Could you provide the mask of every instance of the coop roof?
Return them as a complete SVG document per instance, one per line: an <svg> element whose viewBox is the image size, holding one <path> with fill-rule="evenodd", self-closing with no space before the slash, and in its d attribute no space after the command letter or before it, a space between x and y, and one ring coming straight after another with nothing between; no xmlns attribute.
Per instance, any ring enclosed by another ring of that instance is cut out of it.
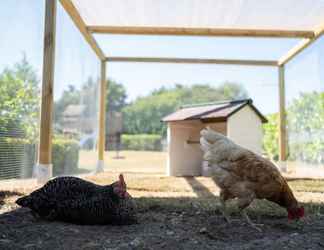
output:
<svg viewBox="0 0 324 250"><path fill-rule="evenodd" d="M167 122L175 121L196 120L200 120L203 122L222 122L227 121L228 118L246 106L250 106L254 112L258 115L263 123L267 123L267 120L261 113L253 104L253 101L250 99L243 99L245 100L240 100L219 102L213 103L194 105L190 105L184 106L175 112L165 117L164 117L162 121Z"/></svg>

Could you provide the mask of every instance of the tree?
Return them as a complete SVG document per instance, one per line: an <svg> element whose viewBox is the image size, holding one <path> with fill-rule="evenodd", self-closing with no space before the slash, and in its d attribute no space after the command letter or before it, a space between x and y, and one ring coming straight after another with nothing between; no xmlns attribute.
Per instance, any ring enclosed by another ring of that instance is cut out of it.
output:
<svg viewBox="0 0 324 250"><path fill-rule="evenodd" d="M193 104L209 102L213 102L221 100L229 100L246 98L248 95L246 90L241 85L233 83L225 83L217 87L213 87L207 84L198 84L190 86L186 86L178 84L171 88L167 88L163 87L153 91L147 96L138 98L124 109L123 108L124 118L124 122L125 132L131 134L137 134L141 133L152 134L157 134L166 135L166 128L162 122L161 124L161 119L168 114L173 112L182 105L187 104Z"/></svg>
<svg viewBox="0 0 324 250"><path fill-rule="evenodd" d="M300 160L311 163L324 163L324 139L323 135L324 113L324 92L312 92L310 93L302 93L299 97L294 99L287 108L287 122L289 159L293 161ZM264 125L264 139L263 146L268 156L275 160L278 160L278 114L273 114L268 117L268 123Z"/></svg>
<svg viewBox="0 0 324 250"><path fill-rule="evenodd" d="M26 137L32 139L36 138L39 110L40 93L39 82L36 72L28 62L26 56L24 55L21 61L17 63L11 68L5 68L0 74L0 131L7 134L8 136L21 137Z"/></svg>
<svg viewBox="0 0 324 250"><path fill-rule="evenodd" d="M93 117L94 119L97 114L97 110L99 102L99 81L89 77L85 83L83 83L81 89L77 89L74 85L68 85L66 90L64 90L61 97L55 102L54 121L58 128L62 126L63 113L69 105L84 105L85 108L82 114L83 117ZM126 91L123 85L112 80L108 80L106 84L107 84L107 95L106 108L107 112L114 111L120 111L126 104L126 100L127 96Z"/></svg>
<svg viewBox="0 0 324 250"><path fill-rule="evenodd" d="M111 79L108 79L107 84L107 95L106 110L109 111L116 111L120 112L126 105L127 94L126 91L125 87L121 84Z"/></svg>
<svg viewBox="0 0 324 250"><path fill-rule="evenodd" d="M323 135L324 113L324 92L315 92L303 93L297 98L293 100L287 109L289 148L289 158L292 160L302 160L311 163L324 163L324 139Z"/></svg>
<svg viewBox="0 0 324 250"><path fill-rule="evenodd" d="M278 118L278 113L276 113L267 116L268 122L263 125L263 135L264 133L263 140L263 149L269 158L274 160L278 160L279 156L278 149Z"/></svg>
<svg viewBox="0 0 324 250"><path fill-rule="evenodd" d="M76 105L80 103L80 91L76 89L76 87L72 85L68 85L66 90L63 91L62 95L59 100L54 103L54 123L56 124L60 124L62 121L62 114L67 107L68 106L74 104L72 105Z"/></svg>
<svg viewBox="0 0 324 250"><path fill-rule="evenodd" d="M176 89L172 91L169 90L158 94L157 93L144 97L137 98L132 104L128 106L123 110L124 118L124 124L125 132L131 134L161 134L165 133L165 129L162 125L161 120L165 115L174 111L178 107L181 102L180 100L183 99L183 94L182 90Z"/></svg>

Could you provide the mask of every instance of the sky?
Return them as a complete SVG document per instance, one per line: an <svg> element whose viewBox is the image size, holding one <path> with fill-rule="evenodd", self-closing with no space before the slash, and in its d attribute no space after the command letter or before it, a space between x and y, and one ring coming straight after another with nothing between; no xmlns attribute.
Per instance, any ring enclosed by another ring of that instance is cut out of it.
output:
<svg viewBox="0 0 324 250"><path fill-rule="evenodd" d="M278 73L275 67L258 67L211 65L194 65L131 63L107 63L107 76L125 85L129 97L128 101L134 100L136 97L146 95L154 89L163 86L171 86L177 83L188 85L199 83L206 83L216 86L226 81L241 83L253 99L256 106L265 114L276 112L278 108ZM210 58L249 59L265 59L274 60L285 54L288 50L298 43L297 39L223 38L191 37L100 35L96 35L99 44L108 56L186 57ZM6 67L11 66L20 61L24 52L30 62L37 71L40 79L42 68L44 13L44 1L36 0L0 0L0 72ZM61 6L58 3L54 98L58 99L67 85L71 84L80 87L90 75L97 80L100 73L100 65L99 61ZM322 38L286 66L286 91L288 103L302 92L317 90L324 91L324 38Z"/></svg>

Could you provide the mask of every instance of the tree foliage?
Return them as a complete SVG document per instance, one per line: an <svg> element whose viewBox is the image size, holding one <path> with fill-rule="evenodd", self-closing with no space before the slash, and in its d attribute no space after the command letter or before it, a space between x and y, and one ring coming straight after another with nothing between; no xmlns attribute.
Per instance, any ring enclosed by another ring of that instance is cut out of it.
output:
<svg viewBox="0 0 324 250"><path fill-rule="evenodd" d="M198 84L190 86L186 86L178 84L171 88L167 88L163 87L154 91L147 96L138 98L123 110L125 131L130 134L158 134L165 135L166 131L166 127L161 123L161 119L165 116L173 112L182 105L187 104L192 104L210 102L222 100L242 99L248 96L247 92L241 85L227 82L217 87L206 84Z"/></svg>
<svg viewBox="0 0 324 250"><path fill-rule="evenodd" d="M302 160L311 163L324 163L324 132L323 128L324 120L324 92L312 92L300 94L299 98L294 99L289 106L287 112L288 121L289 149L289 158L292 160Z"/></svg>
<svg viewBox="0 0 324 250"><path fill-rule="evenodd" d="M269 158L274 160L278 160L278 118L278 114L276 113L267 116L268 122L263 125L263 149Z"/></svg>
<svg viewBox="0 0 324 250"><path fill-rule="evenodd" d="M87 81L82 85L81 89L77 89L74 85L68 85L67 88L63 92L61 96L55 103L54 120L58 127L62 124L62 115L66 108L70 105L84 105L85 109L83 115L84 117L88 117L95 116L97 112L96 112L99 102L99 89L98 82L92 78L90 76ZM127 96L125 88L123 85L112 80L107 80L107 97L106 108L107 112L110 111L120 111L126 104L126 100Z"/></svg>
<svg viewBox="0 0 324 250"><path fill-rule="evenodd" d="M126 91L125 87L120 83L118 83L115 81L111 79L110 78L107 82L107 95L106 110L109 111L115 111L120 112L126 105L127 94Z"/></svg>
<svg viewBox="0 0 324 250"><path fill-rule="evenodd" d="M62 114L66 108L70 105L76 105L80 103L80 91L77 89L72 85L68 85L66 90L63 91L62 95L59 100L54 103L54 123L60 123L62 120Z"/></svg>
<svg viewBox="0 0 324 250"><path fill-rule="evenodd" d="M299 97L294 99L287 108L288 156L289 160L298 161L298 160L314 164L324 164L324 132L323 128L324 120L324 92L311 92L309 93L302 93ZM276 160L278 159L278 114L273 114L267 117L269 122L264 125L264 136L263 147L269 157Z"/></svg>
<svg viewBox="0 0 324 250"><path fill-rule="evenodd" d="M7 136L18 137L27 137L32 139L36 137L38 120L40 95L39 82L36 72L28 62L25 55L22 60L10 68L8 67L3 70L0 74L0 131L7 134Z"/></svg>

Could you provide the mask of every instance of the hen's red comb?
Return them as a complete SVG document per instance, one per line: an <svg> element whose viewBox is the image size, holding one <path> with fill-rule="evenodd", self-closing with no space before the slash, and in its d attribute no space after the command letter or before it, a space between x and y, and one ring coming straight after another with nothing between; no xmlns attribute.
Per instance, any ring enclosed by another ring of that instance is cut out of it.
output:
<svg viewBox="0 0 324 250"><path fill-rule="evenodd" d="M123 174L120 174L119 177L119 181L121 185L126 187L126 185Z"/></svg>
<svg viewBox="0 0 324 250"><path fill-rule="evenodd" d="M304 207L299 207L301 208L297 208L297 210L292 210L294 211L288 210L288 219L291 220L298 219L304 217Z"/></svg>

